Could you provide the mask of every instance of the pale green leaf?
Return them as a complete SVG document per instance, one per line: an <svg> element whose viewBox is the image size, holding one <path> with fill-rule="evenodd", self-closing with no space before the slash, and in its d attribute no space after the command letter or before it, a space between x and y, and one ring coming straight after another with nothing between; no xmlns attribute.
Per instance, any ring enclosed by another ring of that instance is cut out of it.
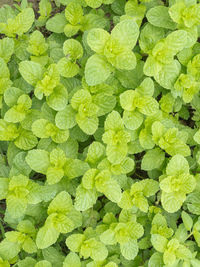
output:
<svg viewBox="0 0 200 267"><path fill-rule="evenodd" d="M19 71L22 76L26 81L27 82L32 85L36 85L37 82L42 79L42 69L40 64L30 61L21 61L19 65Z"/></svg>
<svg viewBox="0 0 200 267"><path fill-rule="evenodd" d="M138 245L136 240L131 240L131 241L124 243L120 244L120 249L123 256L128 260L132 260L137 256L138 252L139 248L138 250Z"/></svg>
<svg viewBox="0 0 200 267"><path fill-rule="evenodd" d="M46 24L47 31L48 30L52 32L58 33L62 33L64 32L64 28L67 22L67 21L64 14L62 13L58 13L60 14L57 14L53 17L48 20Z"/></svg>
<svg viewBox="0 0 200 267"><path fill-rule="evenodd" d="M86 189L81 186L83 185L79 185L76 190L75 207L77 210L82 211L88 210L89 208L93 207L93 206L96 202L97 198L97 194L95 189Z"/></svg>
<svg viewBox="0 0 200 267"><path fill-rule="evenodd" d="M116 25L112 31L111 33L111 37L119 42L119 44L129 49L133 49L137 41L137 39L139 35L139 29L137 23L133 20L124 20Z"/></svg>
<svg viewBox="0 0 200 267"><path fill-rule="evenodd" d="M141 167L141 169L148 171L159 168L162 164L163 163L165 158L165 154L161 149L157 148L150 150L144 155L144 156L142 160Z"/></svg>
<svg viewBox="0 0 200 267"><path fill-rule="evenodd" d="M74 252L70 252L66 257L63 263L63 267L73 267L71 266L76 267L81 267L81 264L79 256L75 253Z"/></svg>
<svg viewBox="0 0 200 267"><path fill-rule="evenodd" d="M184 211L182 211L181 215L185 228L189 231L191 231L193 225L193 221L191 216L187 213Z"/></svg>
<svg viewBox="0 0 200 267"><path fill-rule="evenodd" d="M104 48L107 41L110 37L109 33L102 29L98 28L90 30L87 36L87 42L91 49L97 53L99 54L103 54L104 52Z"/></svg>
<svg viewBox="0 0 200 267"><path fill-rule="evenodd" d="M163 6L159 5L161 6L156 6L152 8L148 11L146 15L149 22L153 25L158 27L162 27L168 29L174 30L176 27L176 23L174 23L170 16L168 12L168 7Z"/></svg>
<svg viewBox="0 0 200 267"><path fill-rule="evenodd" d="M32 169L37 172L39 172L45 174L50 164L49 157L49 153L47 151L39 149L36 149L29 151L26 157L26 161L31 168Z"/></svg>
<svg viewBox="0 0 200 267"><path fill-rule="evenodd" d="M43 249L48 247L55 243L56 242L59 235L59 233L55 228L48 226L42 226L44 227L40 228L37 234L36 240L36 244L39 249Z"/></svg>
<svg viewBox="0 0 200 267"><path fill-rule="evenodd" d="M87 85L93 86L102 83L107 80L111 73L111 67L109 63L107 63L104 57L96 54L92 56L88 59L88 60L85 67L85 74L86 82L89 84Z"/></svg>

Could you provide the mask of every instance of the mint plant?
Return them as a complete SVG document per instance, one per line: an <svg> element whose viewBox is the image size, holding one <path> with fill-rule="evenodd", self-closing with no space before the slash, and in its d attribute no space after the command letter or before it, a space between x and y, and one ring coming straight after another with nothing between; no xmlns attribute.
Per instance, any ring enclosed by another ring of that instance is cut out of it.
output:
<svg viewBox="0 0 200 267"><path fill-rule="evenodd" d="M200 7L199 0L139 0L43 0L37 1L17 0L11 4L0 5L0 267L129 267L196 267L200 266L200 72Z"/></svg>

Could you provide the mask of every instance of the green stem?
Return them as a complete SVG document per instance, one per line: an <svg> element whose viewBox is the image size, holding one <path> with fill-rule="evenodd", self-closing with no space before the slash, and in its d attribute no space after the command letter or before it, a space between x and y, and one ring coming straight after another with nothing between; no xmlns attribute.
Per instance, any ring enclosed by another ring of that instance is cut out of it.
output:
<svg viewBox="0 0 200 267"><path fill-rule="evenodd" d="M2 223L1 222L0 220L0 228L2 235L3 238L5 238L5 231Z"/></svg>
<svg viewBox="0 0 200 267"><path fill-rule="evenodd" d="M187 239L194 234L192 233L194 232L192 232L188 235Z"/></svg>
<svg viewBox="0 0 200 267"><path fill-rule="evenodd" d="M5 210L0 207L0 213L4 214L5 212Z"/></svg>
<svg viewBox="0 0 200 267"><path fill-rule="evenodd" d="M145 178L136 173L134 173L134 175L142 179L143 179Z"/></svg>

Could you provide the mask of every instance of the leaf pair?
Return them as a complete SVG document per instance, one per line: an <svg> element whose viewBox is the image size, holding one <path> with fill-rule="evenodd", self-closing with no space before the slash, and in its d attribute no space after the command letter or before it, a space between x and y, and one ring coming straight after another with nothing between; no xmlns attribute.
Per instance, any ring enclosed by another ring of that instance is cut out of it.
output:
<svg viewBox="0 0 200 267"><path fill-rule="evenodd" d="M1 119L0 122L0 140L3 141L14 141L14 144L19 148L23 150L27 150L31 149L37 145L38 141L31 131L24 129L21 127L20 126L18 127L13 123L6 122L5 120Z"/></svg>
<svg viewBox="0 0 200 267"><path fill-rule="evenodd" d="M148 212L149 206L147 198L154 195L158 192L159 188L159 183L156 181L152 179L144 179L144 180L137 182L136 182L132 185L130 190L127 190L123 192L121 200L119 203L119 206L124 209L130 209L135 206L145 213Z"/></svg>
<svg viewBox="0 0 200 267"><path fill-rule="evenodd" d="M96 169L94 169L90 168L83 176L81 185L79 185L76 191L75 206L77 210L79 210L83 211L88 209L92 207L96 202L98 195L97 191L98 192L103 193L107 198L113 202L117 203L120 201L121 197L121 189L119 185L115 179L111 177L110 171L106 170L100 171Z"/></svg>
<svg viewBox="0 0 200 267"><path fill-rule="evenodd" d="M189 165L186 159L181 155L176 155L171 158L166 168L166 176L162 177L161 178L160 183L160 187L162 191L161 199L163 207L167 212L171 212L172 213L178 211L181 207L186 198L186 194L190 193L195 189L196 185L196 181L194 177L194 176L189 173Z"/></svg>
<svg viewBox="0 0 200 267"><path fill-rule="evenodd" d="M28 204L36 204L42 201L41 193L40 190L41 190L40 186L36 183L32 181L26 176L20 174L16 176L13 176L11 179L7 178L1 178L0 181L3 190L1 192L1 199L6 199L6 201L8 212L13 216L11 217L18 218L24 216L25 213L27 208Z"/></svg>
<svg viewBox="0 0 200 267"><path fill-rule="evenodd" d="M109 213L107 213L104 217L104 223L108 223L104 226L108 229L104 231L100 234L100 239L104 244L109 245L114 245L118 243L119 243L120 247L120 250L123 256L128 260L132 260L137 256L138 252L138 248L137 239L138 239L143 236L144 232L144 230L141 224L137 223L136 220L124 220L123 215L122 216L123 211L122 211L119 217L119 222L116 222L116 218L112 219L112 215L110 219L109 217Z"/></svg>
<svg viewBox="0 0 200 267"><path fill-rule="evenodd" d="M66 158L66 156L63 150L59 148L55 148L51 152L45 151L47 150L36 149L29 151L26 160L29 166L35 171L46 175L48 184L54 184L59 182L63 177L63 176L67 176L70 179L80 176L86 171L88 167L87 163L82 162L81 160L75 159Z"/></svg>
<svg viewBox="0 0 200 267"><path fill-rule="evenodd" d="M50 246L56 242L61 232L62 233L68 233L72 231L74 229L82 225L82 218L81 213L75 210L72 203L71 197L66 191L62 191L52 200L48 207L48 216L43 227L38 231L36 239L36 244L38 248L42 249L46 248Z"/></svg>
<svg viewBox="0 0 200 267"><path fill-rule="evenodd" d="M8 18L6 22L1 22L0 25L0 32L4 34L9 37L14 37L17 35L21 36L28 31L31 27L33 23L35 18L33 9L31 8L25 8L14 18Z"/></svg>
<svg viewBox="0 0 200 267"><path fill-rule="evenodd" d="M188 136L187 132L181 131L179 131L176 127L167 129L161 122L155 121L152 125L152 138L155 143L169 154L172 156L179 154L183 156L189 156L191 153L189 146L186 144L188 137Z"/></svg>
<svg viewBox="0 0 200 267"><path fill-rule="evenodd" d="M60 73L60 75L67 78L69 77L73 77L78 74L79 70L79 65L78 67L77 60L80 59L83 55L83 50L82 46L77 40L73 39L69 39L65 41L63 45L63 50L65 57L60 59L58 63L58 69Z"/></svg>
<svg viewBox="0 0 200 267"><path fill-rule="evenodd" d="M149 56L146 61L144 67L144 74L148 76L153 76L158 83L163 87L167 89L172 89L175 82L180 72L180 63L176 60L174 60L174 56L180 51L187 46L187 32L183 30L178 30L169 34L166 38L159 41L155 43L155 45L150 52Z"/></svg>
<svg viewBox="0 0 200 267"><path fill-rule="evenodd" d="M101 261L105 260L108 255L108 251L106 247L103 243L99 241L94 237L89 237L86 232L90 229L85 229L87 230L83 233L85 234L73 234L69 236L66 240L66 244L68 247L72 252L79 252L81 256L82 256L86 259L90 257L92 259L95 261Z"/></svg>
<svg viewBox="0 0 200 267"><path fill-rule="evenodd" d="M80 128L87 134L90 135L94 134L98 127L99 122L98 117L98 112L99 108L93 101L93 99L91 95L87 90L81 89L76 92L73 96L71 100L71 104L72 108L76 111L75 119Z"/></svg>
<svg viewBox="0 0 200 267"><path fill-rule="evenodd" d="M127 156L128 150L128 145L127 145L130 140L130 135L125 129L123 121L120 115L117 111L112 111L106 118L104 126L105 132L102 137L103 142L107 145L106 150L106 154L109 161L113 164L118 164L122 162L125 158Z"/></svg>
<svg viewBox="0 0 200 267"><path fill-rule="evenodd" d="M125 70L130 70L135 68L136 64L136 59L135 55L132 51L137 41L139 33L139 29L137 24L132 20L124 20L116 25L110 34L102 29L94 29L90 30L87 36L87 41L92 50L97 53L88 59L86 64L85 71L86 82L91 86L96 85L102 83L107 80L110 75L112 71L113 67L118 69Z"/></svg>
<svg viewBox="0 0 200 267"><path fill-rule="evenodd" d="M128 90L124 92L120 95L120 103L123 109L124 109L123 116L123 120L126 127L131 130L135 130L139 128L143 122L144 115L149 116L156 115L154 114L158 111L159 107L158 103L152 96L154 92L154 84L151 78L145 78L139 87L134 90Z"/></svg>
<svg viewBox="0 0 200 267"><path fill-rule="evenodd" d="M85 31L98 27L103 28L106 26L106 20L100 15L91 13L83 15L83 9L80 3L70 1L67 6L64 13L60 13L55 15L54 17L49 19L46 24L46 28L50 31L57 33L62 33L64 32L67 37L71 37L75 35L80 31L84 32Z"/></svg>

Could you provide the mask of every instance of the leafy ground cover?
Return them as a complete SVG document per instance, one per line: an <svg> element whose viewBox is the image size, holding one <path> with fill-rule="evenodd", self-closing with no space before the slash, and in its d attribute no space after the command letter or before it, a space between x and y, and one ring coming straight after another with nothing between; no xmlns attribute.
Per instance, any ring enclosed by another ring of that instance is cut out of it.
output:
<svg viewBox="0 0 200 267"><path fill-rule="evenodd" d="M172 0L168 1L154 0L81 0L1 1L0 18L0 153L0 267L35 267L200 267L200 94L200 4L194 0Z"/></svg>

